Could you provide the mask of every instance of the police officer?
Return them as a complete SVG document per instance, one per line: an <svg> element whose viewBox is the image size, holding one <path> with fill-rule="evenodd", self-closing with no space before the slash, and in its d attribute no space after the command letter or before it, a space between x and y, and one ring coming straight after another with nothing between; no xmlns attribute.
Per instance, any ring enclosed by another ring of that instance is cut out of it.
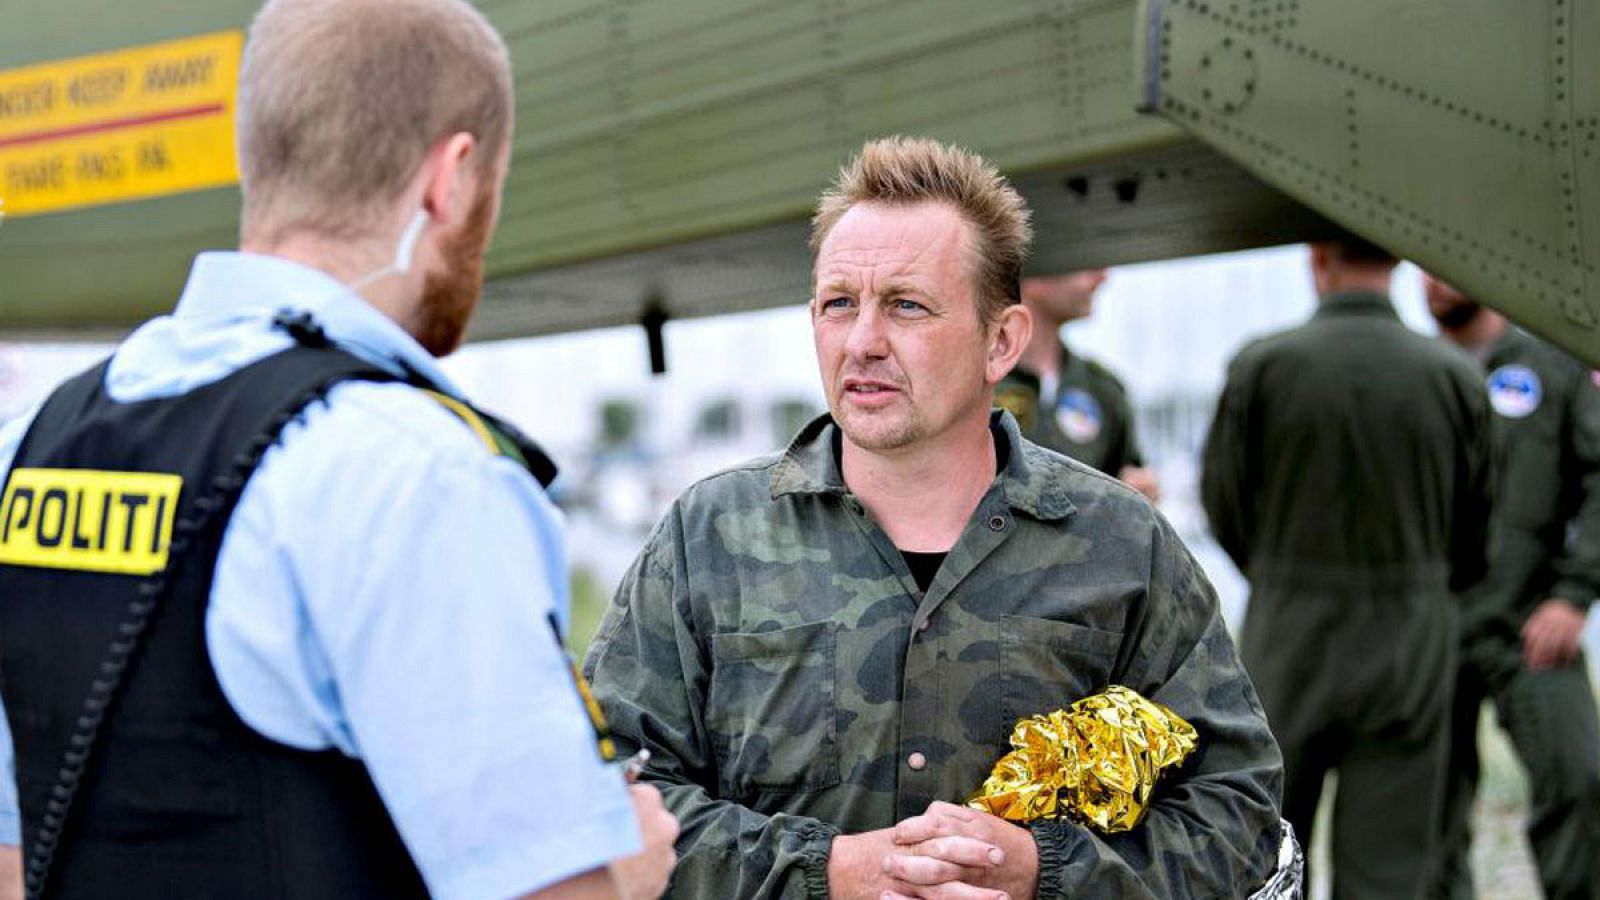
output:
<svg viewBox="0 0 1600 900"><path fill-rule="evenodd" d="M1488 578L1464 599L1462 662L1457 687L1445 835L1447 858L1436 896L1471 898L1470 819L1479 768L1477 745L1479 709L1491 696L1529 779L1532 805L1527 827L1546 898L1600 898L1600 723L1579 640L1587 611L1600 587L1600 388L1594 371L1522 331L1443 281L1427 276L1424 283L1429 309L1446 339L1467 351L1485 366L1494 423L1497 494Z"/></svg>
<svg viewBox="0 0 1600 900"><path fill-rule="evenodd" d="M496 219L510 148L512 80L505 44L465 0L270 0L253 23L242 67L238 135L243 184L242 252L200 255L174 312L140 327L102 364L62 385L33 415L0 433L0 677L18 788L4 840L21 843L30 897L455 898L655 896L665 886L676 828L653 788L628 788L558 638L567 598L559 519L540 485L553 471L534 445L470 407L434 359L456 348L481 287L481 260Z"/></svg>
<svg viewBox="0 0 1600 900"><path fill-rule="evenodd" d="M1448 749L1448 720L1456 658L1456 616L1452 593L1482 577L1488 496L1488 411L1478 375L1457 352L1411 332L1399 321L1387 294L1395 258L1366 241L1349 237L1311 246L1310 261L1320 305L1308 323L1248 344L1232 361L1205 450L1202 495L1214 532L1252 586L1242 634L1242 653L1285 757L1285 814L1308 844L1326 773L1339 773L1331 839L1335 898L1416 898L1435 859L1435 835Z"/></svg>
<svg viewBox="0 0 1600 900"><path fill-rule="evenodd" d="M786 452L744 464L695 484L675 502L620 587L585 662L624 750L645 745L656 755L646 773L685 823L671 895L683 898L1011 898L1244 897L1266 880L1279 848L1279 757L1204 576L1169 525L1128 486L1025 440L1011 415L991 411L992 390L1027 345L1030 315L1018 302L1018 270L1030 236L1023 199L991 167L970 153L925 140L889 139L869 143L821 201L812 234L816 254L813 334L831 414L806 425ZM1026 828L958 805L988 777L1019 717L1052 712L1114 682L1168 705L1194 724L1206 743L1175 781L1161 785L1145 819L1132 831L1100 836L1069 820L1045 820Z"/></svg>
<svg viewBox="0 0 1600 900"><path fill-rule="evenodd" d="M1091 315L1095 294L1107 278L1105 269L1090 269L1052 277L1032 277L1022 280L1022 302L1033 316L1035 329L1019 363L996 388L996 404L1012 412L1028 439L1123 480L1155 501L1160 495L1158 478L1145 464L1136 434L1132 407L1123 384L1112 371L1096 361L1073 352L1060 337L1062 325Z"/></svg>

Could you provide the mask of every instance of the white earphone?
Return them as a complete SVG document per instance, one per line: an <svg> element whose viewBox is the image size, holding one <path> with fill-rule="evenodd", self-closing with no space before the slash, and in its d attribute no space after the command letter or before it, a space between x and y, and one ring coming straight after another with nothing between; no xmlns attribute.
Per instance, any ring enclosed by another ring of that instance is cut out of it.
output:
<svg viewBox="0 0 1600 900"><path fill-rule="evenodd" d="M367 274L355 280L348 285L352 291L358 291L363 287L381 278L398 274L404 274L409 271L415 248L431 218L430 214L424 209L419 209L411 219L397 243L394 256L390 264Z"/></svg>

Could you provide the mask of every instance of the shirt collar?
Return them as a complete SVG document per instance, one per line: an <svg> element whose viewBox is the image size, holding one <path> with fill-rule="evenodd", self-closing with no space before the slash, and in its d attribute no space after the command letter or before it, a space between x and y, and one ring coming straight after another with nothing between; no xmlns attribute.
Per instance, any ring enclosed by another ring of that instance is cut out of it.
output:
<svg viewBox="0 0 1600 900"><path fill-rule="evenodd" d="M1008 505L1041 520L1062 519L1075 510L1060 475L1071 466L1062 459L1023 439L1016 421L1009 412L997 409L991 412L990 427L1003 431L1008 447L1008 457L996 480ZM774 500L790 494L820 494L843 495L849 492L832 448L838 428L829 415L824 414L806 425L785 452L772 476L771 495Z"/></svg>
<svg viewBox="0 0 1600 900"><path fill-rule="evenodd" d="M1519 328L1508 321L1502 334L1487 346L1483 355L1483 361L1487 367L1496 367L1508 358L1518 355L1525 347L1534 341Z"/></svg>
<svg viewBox="0 0 1600 900"><path fill-rule="evenodd" d="M403 377L415 372L449 394L462 395L434 358L411 335L332 276L314 268L274 256L247 252L204 252L197 257L173 315L175 319L224 321L270 320L283 310L310 313L334 343L367 361Z"/></svg>
<svg viewBox="0 0 1600 900"><path fill-rule="evenodd" d="M1331 316L1360 315L1387 317L1399 321L1399 317L1387 295L1365 291L1346 291L1333 293L1321 298L1315 315L1319 318Z"/></svg>

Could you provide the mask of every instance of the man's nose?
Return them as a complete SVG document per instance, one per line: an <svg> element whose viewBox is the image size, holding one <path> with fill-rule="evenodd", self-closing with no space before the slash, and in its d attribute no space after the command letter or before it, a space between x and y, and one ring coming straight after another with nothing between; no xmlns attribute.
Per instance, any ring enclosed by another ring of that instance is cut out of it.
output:
<svg viewBox="0 0 1600 900"><path fill-rule="evenodd" d="M887 325L880 307L876 304L866 303L861 306L850 327L845 346L846 352L850 357L860 359L873 359L882 358L888 355Z"/></svg>

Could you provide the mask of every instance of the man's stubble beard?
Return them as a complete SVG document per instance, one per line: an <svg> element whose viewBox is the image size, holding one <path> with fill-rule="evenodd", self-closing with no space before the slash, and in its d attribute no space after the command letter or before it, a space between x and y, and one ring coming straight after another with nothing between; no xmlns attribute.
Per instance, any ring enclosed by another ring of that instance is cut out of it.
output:
<svg viewBox="0 0 1600 900"><path fill-rule="evenodd" d="M447 356L460 346L483 286L484 258L492 225L493 195L485 189L476 199L473 208L460 228L444 240L441 251L444 262L442 271L427 272L424 280L418 341L434 357Z"/></svg>
<svg viewBox="0 0 1600 900"><path fill-rule="evenodd" d="M835 420L849 441L860 449L872 452L883 452L901 449L917 442L922 436L921 429L915 421L910 419L887 428L860 427L848 417L836 414Z"/></svg>

